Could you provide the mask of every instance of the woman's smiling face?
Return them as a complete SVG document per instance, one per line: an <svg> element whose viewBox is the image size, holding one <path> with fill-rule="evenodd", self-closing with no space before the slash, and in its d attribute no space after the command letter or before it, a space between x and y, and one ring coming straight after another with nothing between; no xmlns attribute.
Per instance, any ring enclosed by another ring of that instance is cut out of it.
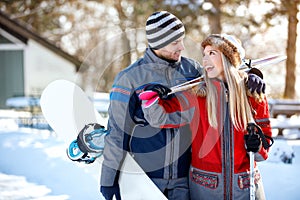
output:
<svg viewBox="0 0 300 200"><path fill-rule="evenodd" d="M206 45L203 51L203 66L207 73L209 79L210 78L217 78L221 80L223 80L225 79L223 66L222 60L221 51L214 47L209 45Z"/></svg>

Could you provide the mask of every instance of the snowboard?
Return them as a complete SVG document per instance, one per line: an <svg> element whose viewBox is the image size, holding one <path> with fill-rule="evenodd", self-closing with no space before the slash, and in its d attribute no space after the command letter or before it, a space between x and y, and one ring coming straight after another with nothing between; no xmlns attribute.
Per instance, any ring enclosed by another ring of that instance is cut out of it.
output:
<svg viewBox="0 0 300 200"><path fill-rule="evenodd" d="M100 115L94 107L94 105L83 90L73 82L65 80L57 80L50 83L44 90L41 96L40 103L43 114L47 122L60 138L69 144L77 138L77 135L86 124L94 123L98 123L104 126L106 126L107 121ZM127 153L126 157L121 170L119 182L122 200L138 200L142 199L147 200L165 200L167 199L163 194L145 173L139 165L135 161L129 153ZM94 164L100 163L100 168L102 164L102 156ZM101 196L100 191L98 196Z"/></svg>

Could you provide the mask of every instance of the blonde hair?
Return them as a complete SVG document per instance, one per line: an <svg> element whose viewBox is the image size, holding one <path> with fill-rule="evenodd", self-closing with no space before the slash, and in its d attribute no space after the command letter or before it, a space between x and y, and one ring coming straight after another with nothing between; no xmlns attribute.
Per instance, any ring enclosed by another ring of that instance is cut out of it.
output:
<svg viewBox="0 0 300 200"><path fill-rule="evenodd" d="M248 75L244 72L239 70L238 68L241 63L241 57L240 53L242 49L243 50L241 45L237 45L240 41L233 36L228 35L224 36L217 34L212 34L205 39L201 44L203 50L207 45L213 46L220 50L225 78L228 85L229 94L228 97L230 118L235 128L239 130L245 130L249 122L253 122L252 110L250 105L248 101L247 91L245 87L245 79ZM218 93L211 79L207 77L207 73L205 70L204 77L205 80L207 89L206 88L207 107L209 124L216 129L218 126L218 122L217 117L219 114L217 110ZM232 43L234 41L235 45Z"/></svg>
<svg viewBox="0 0 300 200"><path fill-rule="evenodd" d="M246 73L238 70L232 65L222 52L222 60L225 77L228 85L229 95L228 94L229 108L230 118L235 128L239 130L245 130L248 122L253 121L252 111L248 99L245 87L244 79L246 75ZM216 88L212 83L212 79L208 78L205 71L205 79L207 86L207 94L206 98L210 101L207 101L207 107L209 123L212 127L216 128L218 126L217 115L218 115L217 110L217 98L218 100Z"/></svg>

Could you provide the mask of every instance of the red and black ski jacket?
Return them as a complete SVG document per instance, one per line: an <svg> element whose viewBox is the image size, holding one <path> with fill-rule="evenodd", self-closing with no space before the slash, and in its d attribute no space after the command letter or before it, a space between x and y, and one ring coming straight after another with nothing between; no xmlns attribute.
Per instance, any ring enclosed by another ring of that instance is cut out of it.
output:
<svg viewBox="0 0 300 200"><path fill-rule="evenodd" d="M217 89L219 99L217 100L218 122L219 127L216 129L209 125L206 101L209 100L205 97L197 97L188 92L179 93L176 99L170 100L160 100L151 106L143 108L147 120L154 126L161 127L171 127L182 126L189 123L192 130L192 156L191 167L199 172L197 176L190 178L193 180L198 180L199 184L205 188L209 184L215 183L210 186L215 188L221 186L225 186L221 191L220 196L224 196L238 194L234 191L234 185L242 185L244 188L244 182L237 183L242 177L250 171L250 163L249 156L245 148L244 136L248 132L235 129L231 121L229 114L229 104L227 100L228 91L222 81L215 80L213 83ZM270 137L272 136L269 115L269 111L266 97L260 102L249 96L249 101L253 111L253 117L257 125L261 127L263 133ZM268 149L261 148L255 155L255 161L262 161L267 159L268 155ZM189 111L193 108L194 116L189 116ZM212 198L215 194L215 190L204 190L213 192L211 196ZM210 196L209 192L205 195L208 200ZM217 178L210 179L212 176Z"/></svg>

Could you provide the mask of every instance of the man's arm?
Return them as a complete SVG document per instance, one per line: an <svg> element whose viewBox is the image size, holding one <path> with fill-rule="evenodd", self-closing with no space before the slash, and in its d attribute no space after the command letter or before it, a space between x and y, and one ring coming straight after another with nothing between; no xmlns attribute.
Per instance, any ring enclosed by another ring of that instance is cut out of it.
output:
<svg viewBox="0 0 300 200"><path fill-rule="evenodd" d="M112 191L110 187L114 186L116 187L112 189L118 188L118 177L119 171L122 166L125 156L128 150L128 144L129 136L134 126L134 122L131 120L129 110L129 104L130 100L133 90L129 87L130 85L129 81L125 75L120 74L116 78L110 94L109 118L108 127L108 134L105 139L105 145L103 154L104 160L102 165L101 180L101 193L108 193Z"/></svg>

